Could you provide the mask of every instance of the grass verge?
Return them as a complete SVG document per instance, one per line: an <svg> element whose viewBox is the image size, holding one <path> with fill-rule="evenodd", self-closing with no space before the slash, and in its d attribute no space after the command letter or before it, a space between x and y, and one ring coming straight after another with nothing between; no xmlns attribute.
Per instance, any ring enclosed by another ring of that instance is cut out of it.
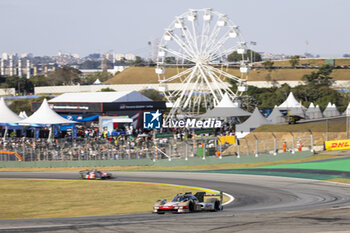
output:
<svg viewBox="0 0 350 233"><path fill-rule="evenodd" d="M344 159L338 160L320 161L316 161L312 163L306 163L286 164L282 164L270 166L266 166L258 167L256 168L273 169L306 169L327 170L332 170L339 171L350 172L350 158L346 158Z"/></svg>
<svg viewBox="0 0 350 233"><path fill-rule="evenodd" d="M68 217L89 216L110 215L147 212L151 212L154 202L159 199L172 199L176 193L187 192L196 192L204 190L197 188L189 188L182 186L135 182L113 181L90 181L68 180L38 180L0 179L0 193L2 194L0 208L0 219L35 218ZM225 196L224 201L229 199Z"/></svg>
<svg viewBox="0 0 350 233"><path fill-rule="evenodd" d="M257 167L274 165L294 163L313 161L335 158L338 158L342 156L321 154L317 154L306 158L300 159L296 159L277 161L266 162L248 163L224 164L196 165L198 166L171 166L167 167L153 166L114 166L98 167L94 167L94 168L105 171L156 171L160 170L164 171L169 170L183 170L187 171L202 170L232 169L237 168L242 168ZM75 172L86 169L92 169L92 167L66 167L64 168L0 168L0 172L3 171L31 171L35 172L56 171L67 171Z"/></svg>
<svg viewBox="0 0 350 233"><path fill-rule="evenodd" d="M333 179L326 180L329 181L340 183L350 184L350 179L342 178L337 178Z"/></svg>

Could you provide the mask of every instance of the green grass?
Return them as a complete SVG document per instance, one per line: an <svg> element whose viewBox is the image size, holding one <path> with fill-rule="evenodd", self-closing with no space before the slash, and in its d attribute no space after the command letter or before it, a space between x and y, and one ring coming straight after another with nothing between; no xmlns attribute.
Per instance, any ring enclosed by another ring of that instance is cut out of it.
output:
<svg viewBox="0 0 350 233"><path fill-rule="evenodd" d="M156 171L181 170L185 171L202 170L210 170L227 169L244 168L265 166L281 164L290 163L306 162L310 161L321 160L340 157L339 156L322 154L317 154L304 158L295 159L292 155L289 159L272 161L256 162L238 163L216 164L199 165L181 166L118 166L96 167L69 167L47 168L0 168L0 172L11 171L23 171L44 172L48 171L52 172L54 171L61 172L77 172L81 170L96 168L96 169L106 171ZM278 157L269 156L270 158L274 158ZM243 160L244 156L241 157ZM235 158L238 162L240 161Z"/></svg>
<svg viewBox="0 0 350 233"><path fill-rule="evenodd" d="M144 212L151 212L155 201L159 199L171 199L175 194L183 192L197 192L201 189L189 188L182 186L135 182L111 181L90 181L68 180L38 180L0 179L0 191L1 195L0 210L0 219L35 218L68 217L108 215ZM224 201L229 200L225 196Z"/></svg>
<svg viewBox="0 0 350 233"><path fill-rule="evenodd" d="M306 163L286 164L282 164L270 166L254 167L257 168L261 168L282 169L309 169L326 170L330 170L343 171L350 172L350 158L346 158L344 159L340 159L327 161L323 161Z"/></svg>

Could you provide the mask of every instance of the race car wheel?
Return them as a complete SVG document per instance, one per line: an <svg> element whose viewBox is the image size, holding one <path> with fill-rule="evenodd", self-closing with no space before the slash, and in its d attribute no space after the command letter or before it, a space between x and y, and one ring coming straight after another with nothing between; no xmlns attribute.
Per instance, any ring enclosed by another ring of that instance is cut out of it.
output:
<svg viewBox="0 0 350 233"><path fill-rule="evenodd" d="M220 202L218 201L216 201L214 205L214 211L220 211Z"/></svg>
<svg viewBox="0 0 350 233"><path fill-rule="evenodd" d="M189 203L189 212L194 212L194 204L191 200Z"/></svg>

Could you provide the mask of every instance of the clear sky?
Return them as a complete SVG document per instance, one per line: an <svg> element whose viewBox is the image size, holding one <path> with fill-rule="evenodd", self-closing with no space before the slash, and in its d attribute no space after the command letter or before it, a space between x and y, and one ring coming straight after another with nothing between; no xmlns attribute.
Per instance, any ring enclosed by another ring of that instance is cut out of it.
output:
<svg viewBox="0 0 350 233"><path fill-rule="evenodd" d="M172 21L174 17L181 14L189 9L212 8L217 11L224 13L239 26L244 36L247 41L256 41L257 45L254 49L261 52L283 53L291 55L304 53L305 51L323 56L341 56L345 53L350 53L350 0L198 0L84 0L0 0L0 52L18 53L31 52L35 55L56 55L59 50L65 53L77 53L83 56L95 52L104 53L110 51L117 53L133 53L137 55L146 56L150 53L147 42L162 36L164 30ZM309 42L307 47L305 41Z"/></svg>

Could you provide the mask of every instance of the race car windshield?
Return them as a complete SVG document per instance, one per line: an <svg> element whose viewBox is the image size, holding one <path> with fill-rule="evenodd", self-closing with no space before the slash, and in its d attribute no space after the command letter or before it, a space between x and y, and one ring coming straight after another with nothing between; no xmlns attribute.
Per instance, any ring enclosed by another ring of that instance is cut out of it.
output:
<svg viewBox="0 0 350 233"><path fill-rule="evenodd" d="M175 196L173 200L172 201L172 202L176 202L187 201L188 199L188 197L180 196Z"/></svg>

